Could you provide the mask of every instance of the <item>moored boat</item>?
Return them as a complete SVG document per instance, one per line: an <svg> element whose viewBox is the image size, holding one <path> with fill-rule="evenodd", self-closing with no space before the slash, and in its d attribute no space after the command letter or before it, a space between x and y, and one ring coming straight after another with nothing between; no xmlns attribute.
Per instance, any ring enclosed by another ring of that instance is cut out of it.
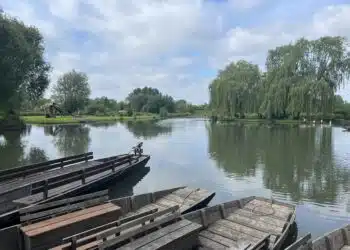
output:
<svg viewBox="0 0 350 250"><path fill-rule="evenodd" d="M187 214L183 216L186 219L203 225L205 229L199 233L199 247L206 249L263 249L280 250L289 233L295 220L295 206L274 200L267 199L259 197L252 196L249 197L224 203Z"/></svg>
<svg viewBox="0 0 350 250"><path fill-rule="evenodd" d="M334 230L318 238L313 241L310 233L306 234L305 236L301 237L295 242L289 246L286 250L350 250L350 223L340 228Z"/></svg>
<svg viewBox="0 0 350 250"><path fill-rule="evenodd" d="M54 168L37 174L23 177L0 184L0 201L3 210L0 216L0 228L19 223L19 209L36 204L42 204L65 198L87 193L93 190L101 190L104 184L113 180L117 180L121 178L127 173L135 168L144 167L150 159L149 155L141 154L141 143L136 148L134 154L126 154L109 157L91 161L85 161L76 165L60 167L55 166Z"/></svg>
<svg viewBox="0 0 350 250"><path fill-rule="evenodd" d="M107 200L106 193L102 192L90 194L33 206L21 209L21 224L16 225L0 230L0 241L7 242L7 250L14 250L21 249L18 243L22 242L26 249L48 249L52 247L56 247L56 249L71 249L72 246L80 246L83 250L85 245L92 249L96 249L101 242L100 234L113 229L118 225L153 214L163 216L171 211L176 212L178 215L189 212L202 208L208 204L215 194L202 189L194 189L186 187L179 187L166 190L150 193L120 198L111 200Z"/></svg>

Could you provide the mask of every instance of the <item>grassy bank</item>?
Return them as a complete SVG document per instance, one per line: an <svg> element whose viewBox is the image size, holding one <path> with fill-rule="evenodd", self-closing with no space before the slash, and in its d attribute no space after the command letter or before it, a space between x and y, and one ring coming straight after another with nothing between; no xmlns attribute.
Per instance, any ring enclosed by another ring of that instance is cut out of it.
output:
<svg viewBox="0 0 350 250"><path fill-rule="evenodd" d="M155 115L151 116L152 115L141 115L137 116L133 116L131 117L123 116L85 116L73 118L72 116L59 116L55 118L47 118L44 116L22 116L21 118L25 123L30 124L75 124L80 123L103 122L112 122L124 120L128 121L129 120L152 120L159 119L159 117Z"/></svg>

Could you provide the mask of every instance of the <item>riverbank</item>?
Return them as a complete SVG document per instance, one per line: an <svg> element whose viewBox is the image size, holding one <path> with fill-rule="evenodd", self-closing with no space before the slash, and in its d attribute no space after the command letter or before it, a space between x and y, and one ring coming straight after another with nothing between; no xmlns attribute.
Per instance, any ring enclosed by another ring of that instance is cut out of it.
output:
<svg viewBox="0 0 350 250"><path fill-rule="evenodd" d="M30 124L72 124L83 123L100 122L104 122L127 121L135 121L133 120L140 121L155 120L159 119L159 116L155 115L151 116L152 115L137 115L139 116L134 116L130 117L126 116L83 116L79 117L65 116L59 116L55 118L47 118L44 116L22 116L21 118L25 123Z"/></svg>

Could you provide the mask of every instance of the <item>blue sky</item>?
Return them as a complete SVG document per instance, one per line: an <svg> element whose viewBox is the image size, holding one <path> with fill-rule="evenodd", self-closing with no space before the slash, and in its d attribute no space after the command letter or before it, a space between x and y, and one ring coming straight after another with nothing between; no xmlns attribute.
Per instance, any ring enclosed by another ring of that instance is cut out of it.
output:
<svg viewBox="0 0 350 250"><path fill-rule="evenodd" d="M263 69L267 50L295 40L302 36L312 39L325 35L340 35L350 38L350 0L296 0L292 1L282 0L137 0L54 0L2 0L1 5L6 12L20 18L26 23L36 25L42 32L45 38L47 51L46 55L53 67L51 78L52 83L56 82L58 76L69 70L74 69L86 72L89 76L93 97L105 95L111 98L122 99L135 87L151 86L178 99L183 98L195 103L208 102L208 85L215 76L217 71L231 61L244 59L257 64ZM338 92L350 101L350 86ZM49 89L46 95L50 95Z"/></svg>

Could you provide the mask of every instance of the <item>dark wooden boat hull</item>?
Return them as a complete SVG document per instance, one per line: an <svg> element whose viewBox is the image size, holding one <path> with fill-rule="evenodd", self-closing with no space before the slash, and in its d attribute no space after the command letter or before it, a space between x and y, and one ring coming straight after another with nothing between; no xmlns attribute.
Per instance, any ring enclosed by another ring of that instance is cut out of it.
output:
<svg viewBox="0 0 350 250"><path fill-rule="evenodd" d="M129 167L121 171L117 171L108 175L108 176L97 179L75 188L73 188L64 192L44 200L38 202L31 205L41 204L70 197L96 190L100 190L104 188L104 185L113 181L117 181L121 179L127 172L132 170L136 168L144 167L150 159L150 156L146 155L141 160L136 163L131 164ZM19 218L19 208L10 212L5 213L0 216L0 228L8 227L20 223Z"/></svg>

